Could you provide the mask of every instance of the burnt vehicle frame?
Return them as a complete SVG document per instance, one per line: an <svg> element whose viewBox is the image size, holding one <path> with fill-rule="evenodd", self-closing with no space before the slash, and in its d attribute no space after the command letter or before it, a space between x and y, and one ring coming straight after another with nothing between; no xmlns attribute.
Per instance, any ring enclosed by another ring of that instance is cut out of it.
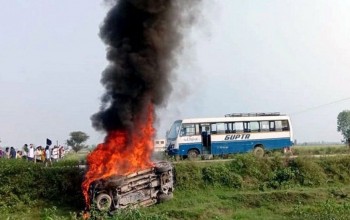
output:
<svg viewBox="0 0 350 220"><path fill-rule="evenodd" d="M99 211L114 211L119 209L128 208L144 207L169 200L173 198L174 184L174 172L173 167L170 162L164 161L155 162L153 167L145 169L123 176L114 175L105 179L100 179L95 181L90 184L89 193L91 204L94 204Z"/></svg>

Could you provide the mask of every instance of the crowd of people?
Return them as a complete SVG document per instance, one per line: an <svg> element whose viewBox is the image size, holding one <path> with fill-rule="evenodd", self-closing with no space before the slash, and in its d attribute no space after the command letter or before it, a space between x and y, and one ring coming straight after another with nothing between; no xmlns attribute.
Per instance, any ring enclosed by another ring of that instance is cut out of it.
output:
<svg viewBox="0 0 350 220"><path fill-rule="evenodd" d="M46 166L63 158L65 154L65 148L62 146L55 146L51 148L47 145L44 149L42 146L36 146L36 147L32 144L29 145L25 144L24 145L22 150L17 150L13 147L7 147L3 150L0 146L0 158L13 159L25 159L32 162L36 163L38 162L45 163Z"/></svg>

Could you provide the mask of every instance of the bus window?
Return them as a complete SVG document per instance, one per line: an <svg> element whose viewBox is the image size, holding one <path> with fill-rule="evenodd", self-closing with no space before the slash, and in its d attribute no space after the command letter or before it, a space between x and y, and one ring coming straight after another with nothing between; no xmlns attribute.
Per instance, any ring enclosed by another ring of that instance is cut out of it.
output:
<svg viewBox="0 0 350 220"><path fill-rule="evenodd" d="M200 135L201 133L200 132L200 128L199 124L195 124L195 127L196 135Z"/></svg>
<svg viewBox="0 0 350 220"><path fill-rule="evenodd" d="M282 131L282 121L275 121L275 125L276 131Z"/></svg>
<svg viewBox="0 0 350 220"><path fill-rule="evenodd" d="M212 134L216 134L217 132L217 124L211 124L211 132Z"/></svg>
<svg viewBox="0 0 350 220"><path fill-rule="evenodd" d="M244 132L250 132L251 131L250 126L250 122L243 122L244 130Z"/></svg>
<svg viewBox="0 0 350 220"><path fill-rule="evenodd" d="M233 123L234 125L234 130L237 132L243 132L243 122L237 122Z"/></svg>
<svg viewBox="0 0 350 220"><path fill-rule="evenodd" d="M204 132L210 133L210 125L208 124L201 124L199 125L200 129L200 133L202 134Z"/></svg>
<svg viewBox="0 0 350 220"><path fill-rule="evenodd" d="M285 131L289 131L290 129L289 130L289 125L288 120L283 120L282 123L282 130Z"/></svg>
<svg viewBox="0 0 350 220"><path fill-rule="evenodd" d="M260 123L261 131L269 131L269 122L267 121L261 121Z"/></svg>
<svg viewBox="0 0 350 220"><path fill-rule="evenodd" d="M269 121L269 130L271 131L275 131L275 122L273 121Z"/></svg>
<svg viewBox="0 0 350 220"><path fill-rule="evenodd" d="M181 122L182 121L175 121L167 135L167 136L169 139L173 139L177 137L180 130Z"/></svg>
<svg viewBox="0 0 350 220"><path fill-rule="evenodd" d="M180 136L190 136L195 135L195 125L193 124L183 124L181 129L181 133Z"/></svg>
<svg viewBox="0 0 350 220"><path fill-rule="evenodd" d="M250 131L253 132L259 132L260 130L259 122L257 121L251 121L250 124Z"/></svg>
<svg viewBox="0 0 350 220"><path fill-rule="evenodd" d="M217 125L217 133L220 134L224 134L225 132L225 124L223 123L219 123L215 124Z"/></svg>
<svg viewBox="0 0 350 220"><path fill-rule="evenodd" d="M235 133L236 132L234 127L234 123L230 122L226 123L224 123L225 134L226 133Z"/></svg>
<svg viewBox="0 0 350 220"><path fill-rule="evenodd" d="M226 133L231 133L232 129L232 123L226 123L224 124L225 132Z"/></svg>

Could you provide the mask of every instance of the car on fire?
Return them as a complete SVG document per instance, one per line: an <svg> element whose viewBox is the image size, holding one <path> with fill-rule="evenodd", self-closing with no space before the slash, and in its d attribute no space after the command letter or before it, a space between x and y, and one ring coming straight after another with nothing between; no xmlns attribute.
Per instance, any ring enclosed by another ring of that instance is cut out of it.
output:
<svg viewBox="0 0 350 220"><path fill-rule="evenodd" d="M114 211L120 209L127 208L144 207L172 199L173 198L174 184L174 180L173 167L170 162L164 161L155 162L155 166L150 168L141 170L124 176L119 176L115 175L105 179L100 179L95 181L90 184L89 194L91 203L96 205L96 208L101 211Z"/></svg>

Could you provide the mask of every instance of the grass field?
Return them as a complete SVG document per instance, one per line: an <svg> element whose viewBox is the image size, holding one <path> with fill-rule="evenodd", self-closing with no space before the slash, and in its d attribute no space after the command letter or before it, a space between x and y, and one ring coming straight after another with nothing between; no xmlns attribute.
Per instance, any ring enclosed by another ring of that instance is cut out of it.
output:
<svg viewBox="0 0 350 220"><path fill-rule="evenodd" d="M242 155L234 158L238 162L218 161L211 163L198 163L185 160L176 165L178 178L173 199L169 201L149 207L130 210L121 210L112 216L107 213L99 213L92 210L93 219L134 219L165 220L196 219L200 220L213 219L301 219L349 219L350 207L350 161L350 157L316 158L309 160L300 159L298 163L291 163L294 168L284 165L285 158L278 162L274 162L279 155L272 155L276 158L257 160L250 156ZM83 207L79 208L52 200L37 199L24 201L16 200L6 203L0 202L0 220L32 219L65 220L82 219ZM296 146L295 149L299 156L307 156L313 154L347 154L347 146ZM71 152L63 160L84 162L87 151L76 154ZM224 177L233 171L225 169L226 164L244 178L235 180L236 176L229 176L229 180ZM225 181L238 181L243 181L236 185L225 184ZM6 191L6 187L2 185L0 189L0 194ZM197 184L198 177L207 184ZM324 167L318 167L318 163ZM293 171L297 167L299 171ZM302 176L302 182L298 182Z"/></svg>
<svg viewBox="0 0 350 220"><path fill-rule="evenodd" d="M317 155L336 154L350 154L350 150L349 146L348 146L340 144L338 145L297 145L292 147L294 155Z"/></svg>
<svg viewBox="0 0 350 220"><path fill-rule="evenodd" d="M105 215L103 219L167 219L171 220L190 219L204 220L209 219L220 219L224 220L235 219L245 219L249 220L262 219L270 220L275 219L322 219L326 220L333 219L348 219L348 214L350 210L349 197L347 196L350 192L350 186L342 186L344 187L310 188L299 188L284 190L273 190L264 192L254 191L241 191L224 188L209 188L193 190L180 190L175 192L173 200L153 206L134 210L125 210L112 216ZM73 219L80 219L79 214L82 210L76 210L62 206L58 207L41 204L36 207L25 208L17 212L6 214L2 213L0 219L50 219L54 220Z"/></svg>

